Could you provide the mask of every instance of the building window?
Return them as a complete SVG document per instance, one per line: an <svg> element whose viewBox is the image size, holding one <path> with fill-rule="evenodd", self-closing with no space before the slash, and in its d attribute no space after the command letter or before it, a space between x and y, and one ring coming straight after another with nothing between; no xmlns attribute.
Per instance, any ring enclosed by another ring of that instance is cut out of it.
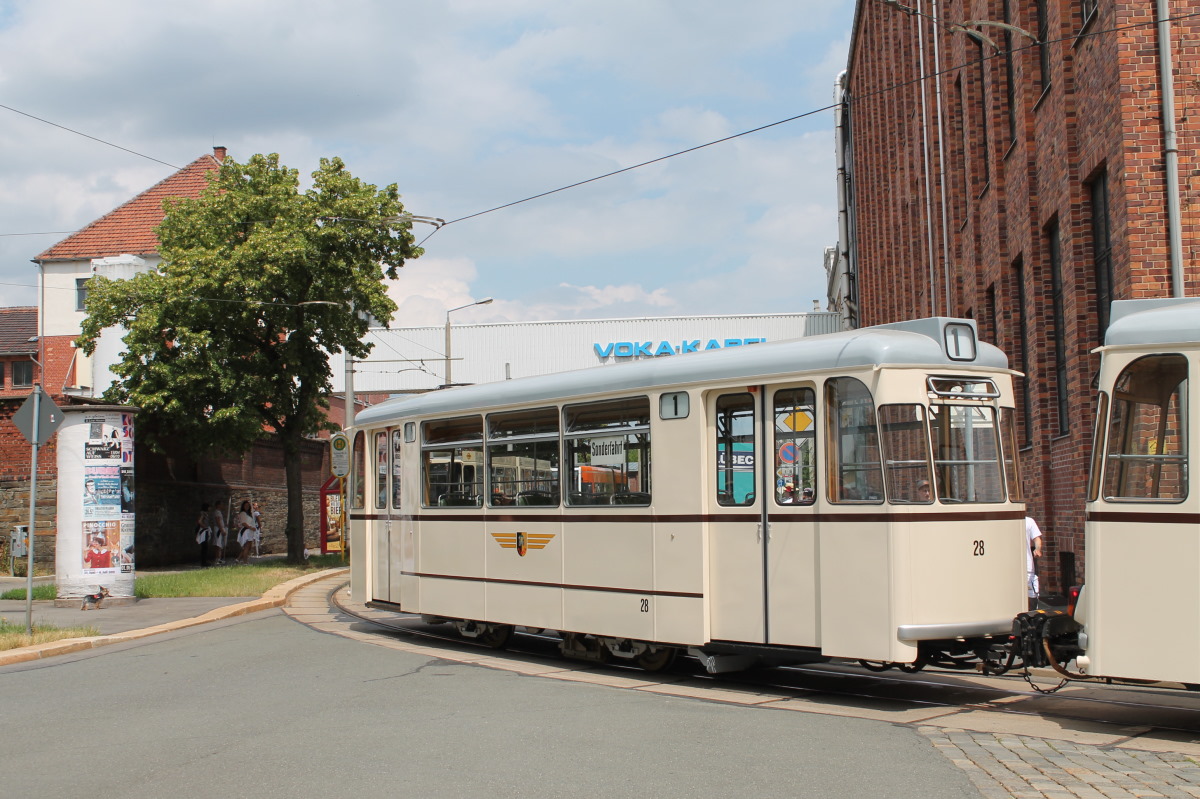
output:
<svg viewBox="0 0 1200 799"><path fill-rule="evenodd" d="M985 53L983 39L971 35L976 47L978 61L977 84L977 125L979 133L979 157L981 168L982 182L980 193L986 188L990 181L990 163L988 122L985 83L988 62Z"/></svg>
<svg viewBox="0 0 1200 799"><path fill-rule="evenodd" d="M1016 341L1018 346L1019 370L1022 374L1018 379L1022 398L1021 407L1021 446L1026 447L1032 445L1032 420L1031 415L1032 401L1031 382L1029 368L1029 347L1027 317L1028 311L1025 287L1025 273L1022 257L1018 257L1013 266L1016 300L1017 320Z"/></svg>
<svg viewBox="0 0 1200 799"><path fill-rule="evenodd" d="M1005 61L1006 95L1008 130L1010 142L1016 142L1017 136L1016 103L1017 97L1014 72L1013 51L1013 34L1011 30L1005 29L1004 33L1005 49L1004 57ZM1013 24L1011 11L1010 0L1004 0L1003 7L1004 22L1009 25Z"/></svg>
<svg viewBox="0 0 1200 799"><path fill-rule="evenodd" d="M986 317L983 321L986 326L986 334L990 342L1000 347L998 316L995 285L991 284L985 289L985 309Z"/></svg>
<svg viewBox="0 0 1200 799"><path fill-rule="evenodd" d="M14 361L12 364L12 384L14 388L21 387L31 387L33 384L33 363L30 361Z"/></svg>
<svg viewBox="0 0 1200 799"><path fill-rule="evenodd" d="M1035 6L1037 19L1037 35L1038 43L1037 47L1040 87L1043 94L1050 89L1051 82L1051 73L1050 56L1048 40L1050 32L1049 13L1047 0L1036 0Z"/></svg>
<svg viewBox="0 0 1200 799"><path fill-rule="evenodd" d="M1102 169L1093 180L1089 187L1091 205L1093 258L1095 272L1098 324L1098 339L1101 344L1110 319L1110 309L1113 298L1113 277L1111 255L1112 247L1106 169Z"/></svg>
<svg viewBox="0 0 1200 799"><path fill-rule="evenodd" d="M1062 271L1059 229L1057 219L1046 231L1047 256L1051 282L1054 344L1054 360L1059 434L1066 434L1069 430L1069 415L1067 365L1065 299Z"/></svg>
<svg viewBox="0 0 1200 799"><path fill-rule="evenodd" d="M1095 15L1098 9L1098 0L1081 0L1080 5L1082 27L1087 25Z"/></svg>
<svg viewBox="0 0 1200 799"><path fill-rule="evenodd" d="M954 88L959 112L957 116L960 167L958 170L961 189L961 222L965 223L969 213L969 203L968 199L970 186L969 140L967 120L969 119L967 101L961 75L955 79Z"/></svg>
<svg viewBox="0 0 1200 799"><path fill-rule="evenodd" d="M78 278L75 280L76 288L76 311L85 311L85 305L88 294L88 285L90 278Z"/></svg>
<svg viewBox="0 0 1200 799"><path fill-rule="evenodd" d="M0 361L0 390L3 390L5 385L5 362Z"/></svg>

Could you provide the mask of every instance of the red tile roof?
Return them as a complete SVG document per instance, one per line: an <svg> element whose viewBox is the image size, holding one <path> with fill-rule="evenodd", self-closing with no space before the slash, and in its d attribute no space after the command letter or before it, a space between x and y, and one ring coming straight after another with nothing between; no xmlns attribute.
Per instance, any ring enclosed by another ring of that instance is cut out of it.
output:
<svg viewBox="0 0 1200 799"><path fill-rule="evenodd" d="M40 261L79 260L131 254L141 256L157 254L159 243L154 231L165 215L162 206L165 199L175 197L197 198L208 185L207 174L218 168L226 153L225 147L215 147L213 155L205 155L40 254L33 260Z"/></svg>
<svg viewBox="0 0 1200 799"><path fill-rule="evenodd" d="M28 340L37 336L37 307L0 307L0 355L16 355L37 354L37 342Z"/></svg>

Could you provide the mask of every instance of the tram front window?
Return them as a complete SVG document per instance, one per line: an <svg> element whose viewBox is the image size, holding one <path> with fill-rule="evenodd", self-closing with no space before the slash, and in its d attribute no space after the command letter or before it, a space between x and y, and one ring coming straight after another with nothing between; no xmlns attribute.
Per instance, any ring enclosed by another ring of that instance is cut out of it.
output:
<svg viewBox="0 0 1200 799"><path fill-rule="evenodd" d="M1179 355L1154 355L1138 359L1123 370L1113 389L1104 482L1105 499L1125 501L1181 500L1187 497L1187 359Z"/></svg>
<svg viewBox="0 0 1200 799"><path fill-rule="evenodd" d="M850 503L860 502L881 503L883 499L882 471L879 442L873 398L867 386L857 379L847 377L832 379L826 383L827 422L829 433L830 447L834 450L830 459L830 499L835 502Z"/></svg>
<svg viewBox="0 0 1200 799"><path fill-rule="evenodd" d="M927 504L932 502L931 479L929 459L929 439L925 423L923 407L918 405L884 405L879 410L879 418L886 470L887 491L890 502L898 504Z"/></svg>
<svg viewBox="0 0 1200 799"><path fill-rule="evenodd" d="M943 503L988 503L1005 501L1005 489L1000 460L999 437L994 408L982 406L934 405L929 408L933 446L937 493Z"/></svg>

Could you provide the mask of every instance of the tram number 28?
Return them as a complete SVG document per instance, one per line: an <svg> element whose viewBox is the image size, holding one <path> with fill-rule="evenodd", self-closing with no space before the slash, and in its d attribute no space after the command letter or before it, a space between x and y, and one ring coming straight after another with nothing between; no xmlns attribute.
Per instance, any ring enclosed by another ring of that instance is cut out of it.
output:
<svg viewBox="0 0 1200 799"><path fill-rule="evenodd" d="M650 609L650 600L647 598L641 598L639 606L640 612L644 613L648 613Z"/></svg>
<svg viewBox="0 0 1200 799"><path fill-rule="evenodd" d="M973 555L978 557L979 556L985 556L985 543L983 539L973 541Z"/></svg>

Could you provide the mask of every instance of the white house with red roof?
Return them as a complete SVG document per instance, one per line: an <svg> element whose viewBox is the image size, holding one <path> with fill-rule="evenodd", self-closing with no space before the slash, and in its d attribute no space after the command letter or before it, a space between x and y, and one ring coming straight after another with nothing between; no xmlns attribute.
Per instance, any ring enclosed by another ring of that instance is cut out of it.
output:
<svg viewBox="0 0 1200 799"><path fill-rule="evenodd" d="M116 361L121 345L116 331L102 337L93 357L86 357L72 345L80 333L85 316L83 305L89 279L94 275L124 279L157 267L161 262L155 229L164 218L163 202L170 198L197 198L208 185L207 176L220 166L226 155L226 147L214 147L213 153L204 155L150 188L41 253L34 260L41 272L39 329L41 333L46 366L44 386L51 395L99 396L113 380L108 367Z"/></svg>

